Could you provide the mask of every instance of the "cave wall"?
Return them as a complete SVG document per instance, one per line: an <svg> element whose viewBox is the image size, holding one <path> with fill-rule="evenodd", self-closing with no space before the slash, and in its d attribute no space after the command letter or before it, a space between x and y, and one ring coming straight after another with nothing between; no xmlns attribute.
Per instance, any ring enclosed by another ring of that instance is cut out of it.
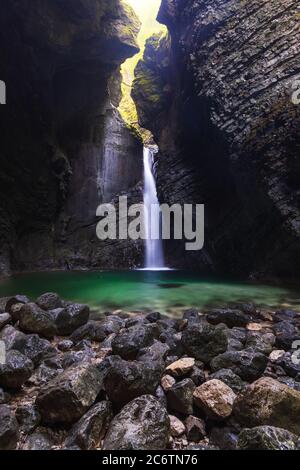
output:
<svg viewBox="0 0 300 470"><path fill-rule="evenodd" d="M152 38L148 43L144 57L137 67L133 95L138 108L140 124L152 131L160 149L158 168L160 200L171 203L206 203L206 237L205 248L202 252L186 253L181 243L169 242L166 246L169 263L176 267L187 267L212 272L249 276L254 278L299 277L298 263L300 252L300 196L299 135L300 107L292 103L292 84L299 76L299 5L292 0L251 0L244 2L226 0L163 0L158 19L169 27L169 38Z"/></svg>
<svg viewBox="0 0 300 470"><path fill-rule="evenodd" d="M89 268L91 264L95 267L108 268L117 265L119 257L126 268L138 264L141 258L141 247L122 243L114 250L96 239L96 207L103 202L107 202L125 191L130 196L142 200L139 182L142 178L142 145L125 125L116 109L120 99L120 64L139 51L136 40L140 24L132 9L118 0L2 0L0 8L0 45L1 51L0 76L7 86L7 104L0 107L1 146L0 153L0 274L7 274L12 271L43 269Z"/></svg>

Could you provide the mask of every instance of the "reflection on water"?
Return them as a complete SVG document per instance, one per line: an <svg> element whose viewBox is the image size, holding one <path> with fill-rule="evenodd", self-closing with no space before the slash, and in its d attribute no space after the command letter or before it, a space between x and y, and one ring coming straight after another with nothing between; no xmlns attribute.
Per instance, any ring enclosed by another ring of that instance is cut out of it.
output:
<svg viewBox="0 0 300 470"><path fill-rule="evenodd" d="M186 308L195 307L202 309L214 306L223 306L228 303L243 302L254 302L259 305L275 308L283 307L300 309L300 289L296 289L244 282L236 282L224 280L206 279L197 274L178 271L151 272L145 271L132 271L128 272L76 272L40 273L17 276L0 282L0 296L23 294L27 295L33 299L43 293L51 291L55 291L64 299L87 303L93 307L105 310L111 310L122 309L127 311L142 310L156 310L174 315Z"/></svg>

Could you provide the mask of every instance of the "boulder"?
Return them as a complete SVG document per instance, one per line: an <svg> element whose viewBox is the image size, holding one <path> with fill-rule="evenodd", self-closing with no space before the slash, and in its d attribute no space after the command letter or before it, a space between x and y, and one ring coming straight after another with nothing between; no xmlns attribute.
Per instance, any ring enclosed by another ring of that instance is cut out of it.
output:
<svg viewBox="0 0 300 470"><path fill-rule="evenodd" d="M54 293L46 293L37 298L36 303L41 309L46 310L52 310L63 307L63 304L58 294Z"/></svg>
<svg viewBox="0 0 300 470"><path fill-rule="evenodd" d="M183 358L169 365L166 369L167 374L169 374L175 377L181 377L186 375L190 372L191 372L195 364L195 359L193 358Z"/></svg>
<svg viewBox="0 0 300 470"><path fill-rule="evenodd" d="M94 403L101 389L102 385L101 376L96 366L87 363L75 366L68 369L41 388L36 400L37 409L41 415L43 423L52 424L72 424L82 417L85 413Z"/></svg>
<svg viewBox="0 0 300 470"><path fill-rule="evenodd" d="M120 451L129 450L165 450L168 444L170 435L170 422L168 414L165 408L161 406L158 400L149 394L135 399L124 407L119 414L115 417L110 426L104 441L103 450L116 450Z"/></svg>
<svg viewBox="0 0 300 470"><path fill-rule="evenodd" d="M55 320L56 330L58 335L63 336L71 335L75 330L84 325L88 323L90 313L90 309L87 305L75 304L71 304L65 308L60 311L56 316Z"/></svg>
<svg viewBox="0 0 300 470"><path fill-rule="evenodd" d="M43 310L37 305L33 303L30 303L23 305L20 311L19 325L21 330L27 333L33 333L38 334L43 337L51 339L55 336L56 332L56 328L54 318L50 314L50 313Z"/></svg>
<svg viewBox="0 0 300 470"><path fill-rule="evenodd" d="M224 426L226 427L215 427L211 429L210 434L210 442L212 445L216 446L222 450L237 450L238 441L238 437L239 431L233 428Z"/></svg>
<svg viewBox="0 0 300 470"><path fill-rule="evenodd" d="M24 347L20 348L21 352L30 359L33 363L35 367L45 360L56 356L58 352L56 349L48 340L41 338L37 335L28 335L25 342Z"/></svg>
<svg viewBox="0 0 300 470"><path fill-rule="evenodd" d="M172 437L178 437L182 436L185 432L185 426L182 421L181 421L176 417L172 415L169 415L170 423L170 432Z"/></svg>
<svg viewBox="0 0 300 470"><path fill-rule="evenodd" d="M195 309L189 309L183 313L183 320L186 320L188 324L189 325L196 324L200 323L201 319L200 314L199 316L199 311Z"/></svg>
<svg viewBox="0 0 300 470"><path fill-rule="evenodd" d="M92 341L99 342L101 343L107 339L110 335L118 333L124 325L124 321L118 317L114 316L111 316L100 322L91 320L83 326L79 328L71 335L70 339L75 343L76 343L84 339L88 339Z"/></svg>
<svg viewBox="0 0 300 470"><path fill-rule="evenodd" d="M219 310L214 310L210 312L207 316L208 322L214 325L217 325L222 323L227 325L229 328L238 327L246 327L251 320L251 316L245 313L240 310L228 309L221 309Z"/></svg>
<svg viewBox="0 0 300 470"><path fill-rule="evenodd" d="M219 380L213 379L196 388L194 392L194 399L195 405L203 411L208 418L219 421L227 419L232 413L233 406L236 396L232 389Z"/></svg>
<svg viewBox="0 0 300 470"><path fill-rule="evenodd" d="M18 350L22 351L25 345L27 340L27 336L23 333L19 331L11 325L8 325L4 327L4 328L0 333L0 341L4 341L5 345L7 351L12 350Z"/></svg>
<svg viewBox="0 0 300 470"><path fill-rule="evenodd" d="M182 336L179 336L177 331L175 329L167 328L169 329L164 329L161 333L160 332L159 341L166 344L169 348L169 354L172 356L180 357L184 354L184 350L181 342Z"/></svg>
<svg viewBox="0 0 300 470"><path fill-rule="evenodd" d="M146 348L140 350L140 351L137 356L137 360L140 361L144 362L155 361L165 361L168 355L169 351L169 346L166 344L162 343L159 341L155 341L152 345Z"/></svg>
<svg viewBox="0 0 300 470"><path fill-rule="evenodd" d="M205 363L209 363L214 357L226 351L227 350L228 342L227 336L221 328L215 327L205 322L189 326L183 331L182 338L182 343L185 350L190 356Z"/></svg>
<svg viewBox="0 0 300 470"><path fill-rule="evenodd" d="M247 383L245 382L237 375L230 369L221 369L216 372L210 375L209 378L210 380L215 379L219 380L226 384L229 387L237 394L241 392L247 385Z"/></svg>
<svg viewBox="0 0 300 470"><path fill-rule="evenodd" d="M282 321L277 323L273 326L273 330L275 334L276 338L276 347L279 349L283 349L287 351L291 349L294 342L300 340L300 336L298 328L288 321Z"/></svg>
<svg viewBox="0 0 300 470"><path fill-rule="evenodd" d="M214 358L211 362L211 369L215 372L221 369L230 369L237 375L247 382L251 382L257 379L262 376L266 368L268 361L267 357L265 355L256 352L251 349L246 349L242 351L228 351Z"/></svg>
<svg viewBox="0 0 300 470"><path fill-rule="evenodd" d="M287 375L294 378L300 377L300 367L299 354L297 354L297 359L299 360L295 360L293 353L289 352L287 352L276 361L276 364L283 368Z"/></svg>
<svg viewBox="0 0 300 470"><path fill-rule="evenodd" d="M31 404L22 404L17 407L16 413L16 418L19 424L21 431L26 434L31 433L40 425L41 417L35 406Z"/></svg>
<svg viewBox="0 0 300 470"><path fill-rule="evenodd" d="M26 440L22 446L22 451L47 451L51 450L55 446L55 442L53 439L52 435L48 429L43 428L39 428L33 433L27 436Z"/></svg>
<svg viewBox="0 0 300 470"><path fill-rule="evenodd" d="M8 313L2 313L4 314L0 314L0 331L7 325L10 323L11 323L12 319L11 315Z"/></svg>
<svg viewBox="0 0 300 470"><path fill-rule="evenodd" d="M0 450L14 450L17 445L19 435L18 424L12 409L6 405L1 405L0 408Z"/></svg>
<svg viewBox="0 0 300 470"><path fill-rule="evenodd" d="M297 450L297 443L299 438L294 434L284 429L279 428L270 426L260 426L250 429L245 429L240 433L238 443L238 450L266 450L270 451L289 450Z"/></svg>
<svg viewBox="0 0 300 470"><path fill-rule="evenodd" d="M177 412L183 415L191 415L193 412L193 394L196 387L194 383L191 379L186 379L182 381L173 385L171 389L167 393L167 398L168 408L173 411Z"/></svg>
<svg viewBox="0 0 300 470"><path fill-rule="evenodd" d="M241 425L252 427L267 425L283 428L300 436L300 421L294 417L300 416L300 392L293 389L271 378L266 377L258 380L246 388L245 391L238 396L234 404L234 415L236 419Z"/></svg>
<svg viewBox="0 0 300 470"><path fill-rule="evenodd" d="M246 343L246 348L251 348L255 351L269 356L272 351L274 347L276 338L275 337L272 333L249 332L247 336Z"/></svg>
<svg viewBox="0 0 300 470"><path fill-rule="evenodd" d="M6 404L9 403L10 399L11 399L10 395L1 388L0 389L0 405Z"/></svg>
<svg viewBox="0 0 300 470"><path fill-rule="evenodd" d="M196 386L198 386L205 382L206 380L206 376L205 371L201 368L197 366L194 366L192 370L189 374L188 377L193 381Z"/></svg>
<svg viewBox="0 0 300 470"><path fill-rule="evenodd" d="M201 419L197 417L190 415L185 421L186 435L188 440L194 442L198 442L206 438L206 429L205 422Z"/></svg>
<svg viewBox="0 0 300 470"><path fill-rule="evenodd" d="M113 340L112 343L112 348L113 354L117 355L126 360L135 360L140 350L146 347L151 345L154 341L158 334L157 328L155 324L145 324L143 325L135 326L125 329L121 330Z"/></svg>
<svg viewBox="0 0 300 470"><path fill-rule="evenodd" d="M57 345L57 348L62 352L66 352L70 351L73 347L74 345L73 341L69 340L62 340L64 341L60 341Z"/></svg>
<svg viewBox="0 0 300 470"><path fill-rule="evenodd" d="M24 383L29 379L33 372L34 366L31 360L18 351L11 350L6 353L6 360L5 364L0 364L0 386L6 389L17 389L21 388Z"/></svg>
<svg viewBox="0 0 300 470"><path fill-rule="evenodd" d="M25 304L29 302L29 299L25 296L21 295L17 295L15 296L3 298L0 299L0 313L11 313L12 307L17 304Z"/></svg>
<svg viewBox="0 0 300 470"><path fill-rule="evenodd" d="M101 448L101 442L104 437L113 418L113 414L111 404L107 401L103 401L93 406L72 428L66 440L65 445L70 448L70 447L77 446L83 450L89 450Z"/></svg>

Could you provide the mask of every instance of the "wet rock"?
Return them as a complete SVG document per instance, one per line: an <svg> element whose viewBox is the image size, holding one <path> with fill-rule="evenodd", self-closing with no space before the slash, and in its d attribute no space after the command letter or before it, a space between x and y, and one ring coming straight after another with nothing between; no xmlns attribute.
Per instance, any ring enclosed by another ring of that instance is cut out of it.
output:
<svg viewBox="0 0 300 470"><path fill-rule="evenodd" d="M208 418L215 420L221 421L228 418L232 414L233 405L236 395L231 388L224 383L219 380L213 379L196 388L194 392L194 399L195 405L203 411Z"/></svg>
<svg viewBox="0 0 300 470"><path fill-rule="evenodd" d="M224 383L234 391L234 393L238 394L239 393L246 387L247 383L245 382L237 375L230 369L221 369L216 372L210 375L209 378L210 380L215 379L222 381Z"/></svg>
<svg viewBox="0 0 300 470"><path fill-rule="evenodd" d="M33 363L36 368L40 363L49 358L55 357L58 352L55 347L53 347L49 341L45 339L41 338L37 335L28 335L26 338L26 342L24 346L21 351L24 355L28 357Z"/></svg>
<svg viewBox="0 0 300 470"><path fill-rule="evenodd" d="M169 415L170 423L170 432L172 437L178 437L182 436L185 432L185 426L182 421L181 421L176 417L172 415Z"/></svg>
<svg viewBox="0 0 300 470"><path fill-rule="evenodd" d="M75 343L84 339L89 339L93 341L101 343L106 340L106 338L112 334L117 334L124 325L124 321L116 316L111 316L100 322L94 321L90 321L85 325L78 329L72 334L70 339Z"/></svg>
<svg viewBox="0 0 300 470"><path fill-rule="evenodd" d="M43 310L37 305L33 303L30 303L23 305L20 311L20 316L19 321L20 329L26 333L33 333L38 334L46 338L51 339L55 336L56 332L56 328L54 320L50 313Z"/></svg>
<svg viewBox="0 0 300 470"><path fill-rule="evenodd" d="M215 372L221 369L230 369L237 375L242 379L248 382L252 382L262 376L266 368L268 360L266 356L260 353L257 353L251 349L240 351L229 351L218 356L213 359L211 363L211 369Z"/></svg>
<svg viewBox="0 0 300 470"><path fill-rule="evenodd" d="M235 429L227 427L224 427L220 428L213 428L210 433L210 443L218 447L222 450L237 450L238 440L238 434Z"/></svg>
<svg viewBox="0 0 300 470"><path fill-rule="evenodd" d="M291 433L284 429L268 426L262 426L249 429L245 429L240 433L238 442L238 446L239 450L277 450L275 451L284 450L296 450L296 445L299 439L296 435Z"/></svg>
<svg viewBox="0 0 300 470"><path fill-rule="evenodd" d="M247 336L246 344L246 348L251 348L257 352L264 354L269 356L272 351L275 344L275 336L271 333L267 333L249 332Z"/></svg>
<svg viewBox="0 0 300 470"><path fill-rule="evenodd" d="M110 426L104 441L103 450L163 450L167 448L170 434L170 423L168 413L152 395L147 395L137 398L125 406L119 414L115 417Z"/></svg>
<svg viewBox="0 0 300 470"><path fill-rule="evenodd" d="M36 303L41 309L46 310L53 310L64 307L63 306L63 304L58 294L54 293L46 293L37 298Z"/></svg>
<svg viewBox="0 0 300 470"><path fill-rule="evenodd" d="M7 351L10 350L22 350L25 346L27 340L27 336L23 333L14 328L13 326L8 325L4 327L4 328L0 333L0 340L4 342Z"/></svg>
<svg viewBox="0 0 300 470"><path fill-rule="evenodd" d="M5 405L1 405L0 408L0 450L14 450L17 445L19 435L18 424L16 419L12 410L9 406Z"/></svg>
<svg viewBox="0 0 300 470"><path fill-rule="evenodd" d="M140 362L134 361L132 362L126 361L118 357L114 357L105 375L104 382L105 389L110 401L118 408L123 406L137 397L141 395L150 394L154 395L157 388L160 383L164 368L164 366L159 362Z"/></svg>
<svg viewBox="0 0 300 470"><path fill-rule="evenodd" d="M72 428L69 435L66 440L65 446L69 447L77 446L83 450L90 450L100 448L102 439L103 439L113 418L113 414L111 405L108 401L103 401L93 406Z"/></svg>
<svg viewBox="0 0 300 470"><path fill-rule="evenodd" d="M223 309L219 310L214 310L210 312L207 316L207 320L213 325L217 325L221 323L226 324L229 328L238 327L246 327L251 320L251 316L245 313L240 310Z"/></svg>
<svg viewBox="0 0 300 470"><path fill-rule="evenodd" d="M185 424L187 439L190 441L194 442L198 442L206 438L206 429L205 422L201 419L194 416L190 416L185 420Z"/></svg>
<svg viewBox="0 0 300 470"><path fill-rule="evenodd" d="M186 375L190 372L191 372L195 364L195 359L193 358L183 358L169 365L166 369L166 373L171 375L175 377L182 377Z"/></svg>
<svg viewBox="0 0 300 470"><path fill-rule="evenodd" d="M63 336L71 335L75 330L84 325L88 322L90 313L90 308L86 305L77 304L73 304L61 310L56 317L55 322L57 333L58 335Z"/></svg>
<svg viewBox="0 0 300 470"><path fill-rule="evenodd" d="M155 324L146 324L135 327L131 327L123 330L119 333L117 335L112 342L112 346L113 354L117 355L126 360L134 360L138 354L141 349L151 345L157 336L158 332Z"/></svg>
<svg viewBox="0 0 300 470"><path fill-rule="evenodd" d="M177 412L183 415L191 415L193 412L193 394L196 387L194 383L191 379L186 379L182 381L173 385L171 389L167 393L167 398L168 408L173 411Z"/></svg>
<svg viewBox="0 0 300 470"><path fill-rule="evenodd" d="M26 434L30 433L36 429L40 425L41 417L35 406L31 404L21 404L16 411L16 417L20 427L21 431Z"/></svg>
<svg viewBox="0 0 300 470"><path fill-rule="evenodd" d="M298 435L300 434L300 422L293 417L300 415L300 392L296 391L281 383L271 378L261 378L246 388L244 392L237 396L234 406L234 415L237 421L242 425L252 427L264 425L268 425L282 428Z"/></svg>
<svg viewBox="0 0 300 470"><path fill-rule="evenodd" d="M43 451L52 450L52 449L55 444L55 443L49 430L43 428L39 428L32 434L28 435L22 447L23 452L24 451Z"/></svg>
<svg viewBox="0 0 300 470"><path fill-rule="evenodd" d="M184 348L189 355L205 363L209 363L214 357L226 351L228 344L228 340L226 335L223 330L204 322L199 324L195 324L187 327L183 332L182 337L182 343Z"/></svg>
<svg viewBox="0 0 300 470"><path fill-rule="evenodd" d="M63 352L67 352L71 350L74 345L73 341L69 340L66 340L59 342L57 346L59 350Z"/></svg>
<svg viewBox="0 0 300 470"><path fill-rule="evenodd" d="M176 379L175 381L174 377L167 375L165 375L161 380L161 385L164 391L165 392L166 392L172 388L172 386L176 383Z"/></svg>
<svg viewBox="0 0 300 470"><path fill-rule="evenodd" d="M7 325L10 323L11 323L12 319L11 315L8 313L2 313L4 314L0 314L0 331Z"/></svg>
<svg viewBox="0 0 300 470"><path fill-rule="evenodd" d="M6 389L17 389L21 388L24 383L29 379L33 372L34 366L31 360L18 351L11 350L6 353L6 360L5 364L0 364L0 386Z"/></svg>
<svg viewBox="0 0 300 470"><path fill-rule="evenodd" d="M283 349L287 351L291 349L294 341L300 340L300 336L299 331L293 324L288 321L283 321L278 323L273 326L273 330L276 336L276 345L278 349Z"/></svg>
<svg viewBox="0 0 300 470"><path fill-rule="evenodd" d="M42 388L40 391L36 400L37 409L41 415L43 423L52 424L72 424L82 417L95 401L101 389L102 385L101 376L96 366L89 364L82 364L68 369Z"/></svg>

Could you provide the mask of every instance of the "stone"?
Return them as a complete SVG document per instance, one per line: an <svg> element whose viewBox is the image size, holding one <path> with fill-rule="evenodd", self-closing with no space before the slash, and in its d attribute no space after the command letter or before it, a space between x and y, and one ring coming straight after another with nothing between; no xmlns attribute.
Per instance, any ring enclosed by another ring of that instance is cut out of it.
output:
<svg viewBox="0 0 300 470"><path fill-rule="evenodd" d="M63 306L63 304L58 294L56 293L46 293L37 298L36 303L41 309L46 310L53 310L64 307Z"/></svg>
<svg viewBox="0 0 300 470"><path fill-rule="evenodd" d="M286 354L285 350L274 350L270 353L269 357L269 360L272 362L276 362L280 359Z"/></svg>
<svg viewBox="0 0 300 470"><path fill-rule="evenodd" d="M168 408L173 411L177 412L183 415L191 415L193 412L193 394L196 387L194 383L191 379L186 379L182 381L173 385L171 389L167 393L167 398Z"/></svg>
<svg viewBox="0 0 300 470"><path fill-rule="evenodd" d="M14 306L20 304L24 304L29 303L29 301L28 297L21 295L17 295L15 296L6 298L5 304L4 308L3 313L6 312L11 314Z"/></svg>
<svg viewBox="0 0 300 470"><path fill-rule="evenodd" d="M183 314L183 320L187 320L188 325L196 324L200 323L201 319L198 310L194 309L192 309L185 311Z"/></svg>
<svg viewBox="0 0 300 470"><path fill-rule="evenodd" d="M194 392L194 399L195 405L203 411L208 418L219 421L229 418L232 413L233 406L236 396L232 389L219 380L213 379L196 388Z"/></svg>
<svg viewBox="0 0 300 470"><path fill-rule="evenodd" d="M264 354L269 356L273 349L275 344L275 336L271 333L263 333L263 334L255 332L249 332L247 336L246 344L246 348L251 348L257 352Z"/></svg>
<svg viewBox="0 0 300 470"><path fill-rule="evenodd" d="M174 437L178 437L182 436L185 432L185 426L182 421L181 421L176 417L172 415L169 415L170 423L170 428L171 436Z"/></svg>
<svg viewBox="0 0 300 470"><path fill-rule="evenodd" d="M41 417L35 406L31 404L22 404L17 407L16 413L16 418L19 424L21 431L26 434L32 433L39 425L41 420Z"/></svg>
<svg viewBox="0 0 300 470"><path fill-rule="evenodd" d="M58 352L57 350L48 340L41 338L37 335L28 335L26 338L26 342L23 348L21 348L21 352L32 361L35 367L45 360L56 356Z"/></svg>
<svg viewBox="0 0 300 470"><path fill-rule="evenodd" d="M213 359L211 363L211 367L214 373L215 372L221 369L230 369L237 375L242 379L248 382L252 382L262 376L266 368L268 360L266 356L260 353L257 353L251 349L240 351L229 351L218 356Z"/></svg>
<svg viewBox="0 0 300 470"><path fill-rule="evenodd" d="M166 373L171 375L175 377L182 377L186 375L190 372L191 372L195 364L195 359L193 358L183 358L169 365L166 369Z"/></svg>
<svg viewBox="0 0 300 470"><path fill-rule="evenodd" d="M51 339L55 336L56 332L56 328L54 320L50 313L43 310L37 305L33 303L29 303L22 306L20 311L20 315L19 322L20 329L26 333L34 333L46 338Z"/></svg>
<svg viewBox="0 0 300 470"><path fill-rule="evenodd" d="M186 434L188 441L197 442L198 442L206 438L206 427L205 422L201 419L192 415L187 418L186 418L185 422Z"/></svg>
<svg viewBox="0 0 300 470"><path fill-rule="evenodd" d="M300 315L297 311L283 309L276 312L275 313L274 317L273 317L276 322L288 321L289 322L297 324L297 323L300 324Z"/></svg>
<svg viewBox="0 0 300 470"><path fill-rule="evenodd" d="M74 366L68 369L41 388L36 400L36 406L42 418L42 422L48 424L72 424L82 417L94 403L101 389L102 385L101 376L96 366L92 365L88 363Z"/></svg>
<svg viewBox="0 0 300 470"><path fill-rule="evenodd" d="M155 392L155 396L163 407L166 408L167 408L167 400L166 395L162 387L159 385L156 390Z"/></svg>
<svg viewBox="0 0 300 470"><path fill-rule="evenodd" d="M286 374L291 377L294 378L300 377L300 366L299 355L300 354L296 353L297 358L292 355L295 353L288 352L283 355L283 356L279 357L275 364L277 364L281 367L282 367Z"/></svg>
<svg viewBox="0 0 300 470"><path fill-rule="evenodd" d="M207 316L208 322L214 325L217 325L221 323L226 324L229 328L238 327L246 327L251 320L251 316L245 313L240 310L223 309L219 310L214 310L210 312Z"/></svg>
<svg viewBox="0 0 300 470"><path fill-rule="evenodd" d="M83 450L101 449L101 442L104 437L113 418L113 413L111 404L107 401L103 401L93 406L72 428L65 442L65 446L70 447L77 446Z"/></svg>
<svg viewBox="0 0 300 470"><path fill-rule="evenodd" d="M240 433L238 443L238 450L253 450L257 451L262 450L274 451L285 450L296 450L296 446L299 439L296 435L284 429L279 428L270 426L261 426L250 429L245 429Z"/></svg>
<svg viewBox="0 0 300 470"><path fill-rule="evenodd" d="M137 360L140 361L144 362L155 361L165 361L168 355L170 350L168 345L160 342L161 341L155 341L152 345L146 348L140 350L137 356Z"/></svg>
<svg viewBox="0 0 300 470"><path fill-rule="evenodd" d="M134 360L137 356L140 350L152 344L157 334L157 329L155 324L147 324L132 327L122 330L117 335L112 342L112 348L113 354L117 355L126 360Z"/></svg>
<svg viewBox="0 0 300 470"><path fill-rule="evenodd" d="M161 380L161 385L164 391L166 392L172 388L172 387L176 382L176 381L173 376L165 375Z"/></svg>
<svg viewBox="0 0 300 470"><path fill-rule="evenodd" d="M0 405L7 404L8 404L11 398L11 396L1 388L0 389Z"/></svg>
<svg viewBox="0 0 300 470"><path fill-rule="evenodd" d="M12 319L11 315L8 313L2 313L4 314L0 314L0 331L7 325L10 323L11 323Z"/></svg>
<svg viewBox="0 0 300 470"><path fill-rule="evenodd" d="M288 321L282 321L277 323L273 326L273 330L275 334L276 338L276 347L279 349L283 349L287 351L291 349L294 342L300 340L300 336L299 331L293 324Z"/></svg>
<svg viewBox="0 0 300 470"><path fill-rule="evenodd" d="M57 334L61 336L67 336L72 334L75 330L84 325L88 323L90 312L90 308L86 305L77 304L73 304L61 310L56 317L55 322Z"/></svg>
<svg viewBox="0 0 300 470"><path fill-rule="evenodd" d="M12 306L10 309L10 313L12 320L13 323L17 323L19 320L20 316L20 312L24 304L22 303L18 303L13 305Z"/></svg>
<svg viewBox="0 0 300 470"><path fill-rule="evenodd" d="M161 406L157 399L150 395L146 395L137 398L125 406L112 422L105 438L103 446L103 450L116 450L120 451L129 450L165 450L168 444L170 435L170 422L168 414L165 408Z"/></svg>
<svg viewBox="0 0 300 470"><path fill-rule="evenodd" d="M22 451L49 451L54 447L55 443L49 430L42 428L38 428L35 432L27 436L26 440L22 446Z"/></svg>
<svg viewBox="0 0 300 470"><path fill-rule="evenodd" d="M271 378L266 377L258 380L246 388L237 398L234 404L234 417L241 425L251 427L266 425L278 427L285 429L300 436L300 421L294 417L300 416L300 392L293 389Z"/></svg>
<svg viewBox="0 0 300 470"><path fill-rule="evenodd" d="M29 384L38 387L44 386L64 371L63 368L57 367L51 367L47 365L43 362L34 372L33 374L28 381Z"/></svg>
<svg viewBox="0 0 300 470"><path fill-rule="evenodd" d="M116 316L111 316L100 322L91 320L83 326L79 328L71 335L70 339L75 343L84 339L89 339L92 341L101 343L106 340L106 338L113 334L117 334L124 325L124 321Z"/></svg>
<svg viewBox="0 0 300 470"><path fill-rule="evenodd" d="M148 314L147 314L145 318L146 318L147 321L151 323L155 323L161 319L161 314L158 312L152 312Z"/></svg>
<svg viewBox="0 0 300 470"><path fill-rule="evenodd" d="M184 351L181 340L182 339L177 336L177 331L174 329L169 328L162 331L159 337L159 341L168 345L169 349L169 353L171 356L175 356L179 357L183 355Z"/></svg>
<svg viewBox="0 0 300 470"><path fill-rule="evenodd" d="M109 399L118 409L125 405L129 402L141 395L150 394L154 394L160 383L164 368L164 365L159 362L150 362L126 361L118 357L113 357L111 364L106 373L104 380L104 387Z"/></svg>
<svg viewBox="0 0 300 470"><path fill-rule="evenodd" d="M5 345L7 351L12 349L14 350L18 350L22 351L25 345L27 340L27 336L23 333L19 331L11 325L8 325L4 327L4 328L0 333L0 341L4 341Z"/></svg>
<svg viewBox="0 0 300 470"><path fill-rule="evenodd" d="M182 343L184 348L189 355L207 364L216 356L226 351L228 344L228 340L226 335L223 330L204 322L202 323L190 325L183 331L182 338Z"/></svg>
<svg viewBox="0 0 300 470"><path fill-rule="evenodd" d="M237 450L238 440L238 436L239 432L233 428L227 427L214 427L210 432L210 443L216 446L222 450Z"/></svg>
<svg viewBox="0 0 300 470"><path fill-rule="evenodd" d="M198 386L205 382L206 380L206 375L203 369L198 368L200 367L194 366L192 370L189 375L189 378L193 381L196 386Z"/></svg>
<svg viewBox="0 0 300 470"><path fill-rule="evenodd" d="M19 434L18 424L12 409L6 405L1 405L0 408L0 450L14 450L17 446Z"/></svg>
<svg viewBox="0 0 300 470"><path fill-rule="evenodd" d="M73 341L69 340L62 340L64 341L60 341L57 345L57 348L62 352L66 352L70 351L73 347L74 345Z"/></svg>
<svg viewBox="0 0 300 470"><path fill-rule="evenodd" d="M24 383L29 379L33 372L34 366L31 360L18 351L11 350L6 353L6 360L5 364L0 364L0 386L6 389L17 389L21 388Z"/></svg>
<svg viewBox="0 0 300 470"><path fill-rule="evenodd" d="M209 378L210 380L215 379L219 380L226 384L229 387L237 394L241 392L247 385L247 383L245 382L237 375L230 369L221 369L216 372L210 375Z"/></svg>

